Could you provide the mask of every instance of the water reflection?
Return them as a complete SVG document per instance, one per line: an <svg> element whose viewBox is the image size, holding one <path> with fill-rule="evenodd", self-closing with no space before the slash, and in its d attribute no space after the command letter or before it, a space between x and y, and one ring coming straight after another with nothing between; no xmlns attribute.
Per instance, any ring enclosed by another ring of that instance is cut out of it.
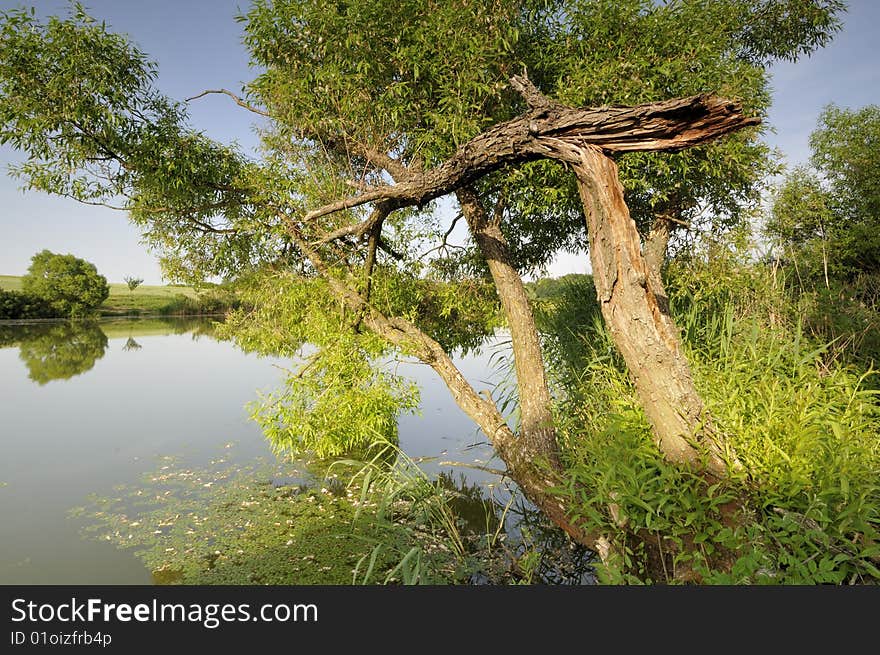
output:
<svg viewBox="0 0 880 655"><path fill-rule="evenodd" d="M106 354L109 338L128 336L122 351L138 351L143 347L134 336L157 336L192 332L193 338L215 335L215 325L213 321L197 318L177 319L129 319L100 323L96 321L69 321L4 324L0 325L0 348L18 347L20 358L27 367L29 379L42 386L54 380L66 380L92 370L96 363Z"/></svg>
<svg viewBox="0 0 880 655"><path fill-rule="evenodd" d="M131 337L129 337L125 343L122 348L125 351L139 350L143 347Z"/></svg>
<svg viewBox="0 0 880 655"><path fill-rule="evenodd" d="M91 370L97 361L104 356L108 343L107 337L97 324L92 322L69 322L65 323L36 326L19 342L20 357L27 367L30 379L42 385L54 380L67 379Z"/></svg>

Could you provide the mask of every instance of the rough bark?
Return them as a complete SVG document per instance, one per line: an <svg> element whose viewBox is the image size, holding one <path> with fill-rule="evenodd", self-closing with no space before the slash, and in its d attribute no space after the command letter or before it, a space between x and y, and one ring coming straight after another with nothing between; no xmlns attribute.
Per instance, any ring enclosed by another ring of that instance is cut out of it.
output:
<svg viewBox="0 0 880 655"><path fill-rule="evenodd" d="M650 231L646 238L643 250L647 273L648 284L657 300L660 309L664 314L669 315L669 305L667 293L663 284L661 272L666 256L671 233L671 220L661 215L656 215Z"/></svg>
<svg viewBox="0 0 880 655"><path fill-rule="evenodd" d="M688 363L682 353L677 327L667 313L662 310L648 280L648 272L637 229L626 206L616 164L596 147L584 147L581 152L581 162L573 167L587 220L593 274L602 313L617 347L622 354L659 447L667 459L674 462L693 465L703 470L701 446L707 456L705 470L717 476L723 476L727 471L724 448L717 442L702 401L695 388Z"/></svg>
<svg viewBox="0 0 880 655"><path fill-rule="evenodd" d="M526 95L533 108L524 115L494 126L462 145L450 159L427 171L418 173L396 184L366 189L357 196L337 201L308 212L302 219L307 223L328 214L376 201L390 201L397 207L421 205L465 186L502 167L543 158L551 158L578 164L580 150L587 146L595 146L608 153L642 151L675 151L706 142L725 134L758 123L758 119L744 116L738 103L711 95L704 94L631 107L610 107L579 109L548 101L536 104ZM534 88L526 78L514 78L516 88Z"/></svg>
<svg viewBox="0 0 880 655"><path fill-rule="evenodd" d="M464 216L479 248L486 260L510 330L518 392L521 423L518 447L533 456L543 458L554 469L561 470L551 408L551 400L537 327L524 285L518 271L513 264L507 243L501 231L499 217L490 219L480 198L469 188L462 188L456 192Z"/></svg>

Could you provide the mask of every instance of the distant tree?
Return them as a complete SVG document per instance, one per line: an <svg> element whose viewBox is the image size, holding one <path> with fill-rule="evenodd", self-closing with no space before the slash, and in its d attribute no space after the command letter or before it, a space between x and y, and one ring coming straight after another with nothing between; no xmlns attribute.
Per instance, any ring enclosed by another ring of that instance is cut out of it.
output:
<svg viewBox="0 0 880 655"><path fill-rule="evenodd" d="M77 316L86 314L100 305L109 296L109 288L106 278L98 273L94 265L70 254L62 255L43 250L32 257L32 262L27 274L22 278L22 287L24 292L45 300L58 316Z"/></svg>
<svg viewBox="0 0 880 655"><path fill-rule="evenodd" d="M799 275L808 280L824 278L824 285L829 287L829 278L845 282L864 274L880 274L880 106L872 105L859 110L842 109L829 104L820 116L817 129L811 136L811 167L800 167L791 172L777 191L767 231L798 268Z"/></svg>
<svg viewBox="0 0 880 655"><path fill-rule="evenodd" d="M144 280L140 278L136 278L132 276L127 276L123 278L127 285L130 291L131 292L139 286Z"/></svg>

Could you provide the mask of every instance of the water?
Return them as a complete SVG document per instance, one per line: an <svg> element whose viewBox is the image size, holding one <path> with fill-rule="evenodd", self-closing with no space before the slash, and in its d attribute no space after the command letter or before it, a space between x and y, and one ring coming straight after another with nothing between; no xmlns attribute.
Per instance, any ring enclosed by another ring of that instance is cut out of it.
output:
<svg viewBox="0 0 880 655"><path fill-rule="evenodd" d="M221 459L234 465L276 459L258 427L247 418L246 403L255 399L258 390L270 391L279 383L288 361L243 353L231 343L214 339L205 320L110 320L98 323L61 323L0 326L0 544L0 584L151 584L151 573L132 552L82 536L83 523L69 516L72 507L89 504L89 495L112 496L116 487L138 485L144 475L161 467L164 457L173 456L193 467L206 466ZM500 478L491 472L449 463L470 463L497 469L505 468L472 422L454 403L447 389L428 366L402 361L397 371L415 379L422 389L421 416L402 416L399 423L400 448L430 472L450 471L470 484L491 484ZM491 342L481 353L457 359L465 376L479 389L492 388Z"/></svg>

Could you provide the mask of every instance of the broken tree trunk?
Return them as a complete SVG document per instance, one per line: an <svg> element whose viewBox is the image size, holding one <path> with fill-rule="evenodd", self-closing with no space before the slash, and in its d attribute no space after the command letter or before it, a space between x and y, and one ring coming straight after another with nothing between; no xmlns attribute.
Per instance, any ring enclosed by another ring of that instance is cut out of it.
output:
<svg viewBox="0 0 880 655"><path fill-rule="evenodd" d="M758 119L744 116L738 103L706 94L631 107L573 108L548 100L523 76L510 80L529 105L529 112L493 127L461 146L449 160L427 171L413 172L396 184L364 188L358 194L312 210L300 218L304 226L314 225L321 216L370 203L393 208L421 205L446 194L463 190L472 182L502 167L548 157L567 164L575 171L587 220L594 277L604 317L630 372L661 451L672 461L692 465L711 475L722 476L727 472L725 447L714 432L683 355L676 326L652 289L638 234L625 203L616 165L607 155L618 152L680 150L757 123ZM499 425L497 407L476 395L434 341L399 319L383 319L354 295L348 295L346 303L364 313L367 326L432 366L446 382L459 405L482 427L524 492L571 535L580 531L548 490L559 479L551 467L537 467L529 442L515 438L506 426ZM323 236L314 243L325 243L340 236L367 233L377 219L376 211L365 221ZM491 229L475 233L490 252L495 245ZM341 295L351 294L328 276ZM309 246L302 240L299 246L308 257ZM581 544L590 540L582 533Z"/></svg>
<svg viewBox="0 0 880 655"><path fill-rule="evenodd" d="M639 235L625 203L616 163L595 147L587 146L582 149L581 162L573 166L587 220L593 276L602 313L633 380L640 401L652 428L659 447L668 460L678 463L688 464L722 477L727 470L725 449L714 433L703 403L694 385L689 366L682 352L677 327L658 299L649 280L649 270L642 252ZM706 459L704 467L700 446L704 447Z"/></svg>
<svg viewBox="0 0 880 655"><path fill-rule="evenodd" d="M502 167L547 158L576 164L580 161L579 152L582 147L592 145L607 153L646 151L676 151L707 142L738 129L759 123L758 119L744 116L738 103L706 94L630 107L610 107L578 109L551 102L541 95L542 103L522 90L533 87L527 78L514 77L511 82L528 100L532 109L523 115L492 127L461 146L450 159L430 170L416 173L396 184L364 188L358 195L339 200L307 212L301 219L307 224L329 214L369 203L386 201L392 207L419 206L463 187ZM343 231L349 234L363 232L364 226L349 226Z"/></svg>

